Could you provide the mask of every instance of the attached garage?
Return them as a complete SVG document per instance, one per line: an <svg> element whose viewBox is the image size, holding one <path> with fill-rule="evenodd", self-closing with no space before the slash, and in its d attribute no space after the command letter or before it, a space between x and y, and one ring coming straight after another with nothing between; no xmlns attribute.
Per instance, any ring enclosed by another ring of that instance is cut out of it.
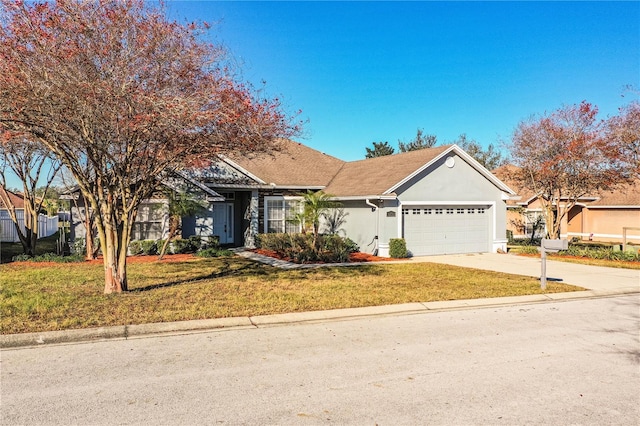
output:
<svg viewBox="0 0 640 426"><path fill-rule="evenodd" d="M414 256L421 255L473 253L491 252L491 205L404 205L402 209L403 233L408 249Z"/></svg>

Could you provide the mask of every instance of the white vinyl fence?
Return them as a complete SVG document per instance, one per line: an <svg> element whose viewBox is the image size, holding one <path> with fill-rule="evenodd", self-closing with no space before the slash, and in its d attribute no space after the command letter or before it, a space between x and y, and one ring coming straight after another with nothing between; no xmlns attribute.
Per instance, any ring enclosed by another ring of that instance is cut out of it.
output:
<svg viewBox="0 0 640 426"><path fill-rule="evenodd" d="M19 242L18 234L14 224L8 215L7 210L0 210L0 242ZM58 216L47 216L40 214L38 220L38 238L48 237L58 231ZM24 212L18 209L16 213L19 224L23 233L24 231Z"/></svg>

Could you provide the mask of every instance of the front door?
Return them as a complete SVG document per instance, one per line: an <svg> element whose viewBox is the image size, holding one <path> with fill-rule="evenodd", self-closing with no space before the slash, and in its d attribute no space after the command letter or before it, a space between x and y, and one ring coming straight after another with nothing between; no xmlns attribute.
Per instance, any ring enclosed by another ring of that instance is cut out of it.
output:
<svg viewBox="0 0 640 426"><path fill-rule="evenodd" d="M233 223L234 209L233 203L213 203L213 235L218 236L220 244L232 244L234 241L233 229L234 229Z"/></svg>

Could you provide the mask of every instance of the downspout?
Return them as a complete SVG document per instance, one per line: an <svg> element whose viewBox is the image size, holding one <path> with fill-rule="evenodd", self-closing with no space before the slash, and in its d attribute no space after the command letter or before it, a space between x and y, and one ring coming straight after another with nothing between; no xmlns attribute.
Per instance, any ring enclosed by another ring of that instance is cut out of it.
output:
<svg viewBox="0 0 640 426"><path fill-rule="evenodd" d="M373 255L377 257L379 246L379 209L378 205L372 203L369 199L365 199L365 203L369 206L373 208L376 213L376 227L374 239L373 238L374 246Z"/></svg>

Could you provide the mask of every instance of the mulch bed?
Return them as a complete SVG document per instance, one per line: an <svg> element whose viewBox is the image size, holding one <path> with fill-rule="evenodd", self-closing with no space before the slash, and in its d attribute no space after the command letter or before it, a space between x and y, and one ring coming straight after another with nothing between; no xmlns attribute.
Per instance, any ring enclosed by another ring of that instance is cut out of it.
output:
<svg viewBox="0 0 640 426"><path fill-rule="evenodd" d="M127 256L127 264L138 264L158 262L163 263L182 262L195 259L194 254L169 254L164 256L160 262L157 255L143 255ZM393 260L400 261L408 259L394 259L375 256L367 253L358 252L350 254L349 263L362 263L388 261ZM266 256L287 261L292 260L279 255L274 251L259 249L253 249L249 251ZM69 265L69 264L50 262L33 262L25 261L23 262L12 262L13 265L33 265L44 266ZM103 264L103 259L100 257L96 259L85 261L84 264Z"/></svg>
<svg viewBox="0 0 640 426"><path fill-rule="evenodd" d="M163 263L182 262L195 259L195 255L191 254L173 254L165 255L161 261L158 260L158 255L145 255L127 256L127 264L136 264L158 262ZM26 265L41 266L67 266L75 264L79 264L82 262L73 263L43 262L22 261L18 262L11 262L11 265L18 266ZM103 260L101 256L93 260L87 260L81 264L98 264L103 265Z"/></svg>
<svg viewBox="0 0 640 426"><path fill-rule="evenodd" d="M404 260L402 259L393 259L376 256L367 253L357 252L355 253L351 253L349 257L349 262L352 263L378 262L382 261L397 260ZM280 255L274 251L262 249L253 249L249 250L255 253L274 258L287 261L291 261L291 259ZM323 263L321 262L314 262L317 263Z"/></svg>

